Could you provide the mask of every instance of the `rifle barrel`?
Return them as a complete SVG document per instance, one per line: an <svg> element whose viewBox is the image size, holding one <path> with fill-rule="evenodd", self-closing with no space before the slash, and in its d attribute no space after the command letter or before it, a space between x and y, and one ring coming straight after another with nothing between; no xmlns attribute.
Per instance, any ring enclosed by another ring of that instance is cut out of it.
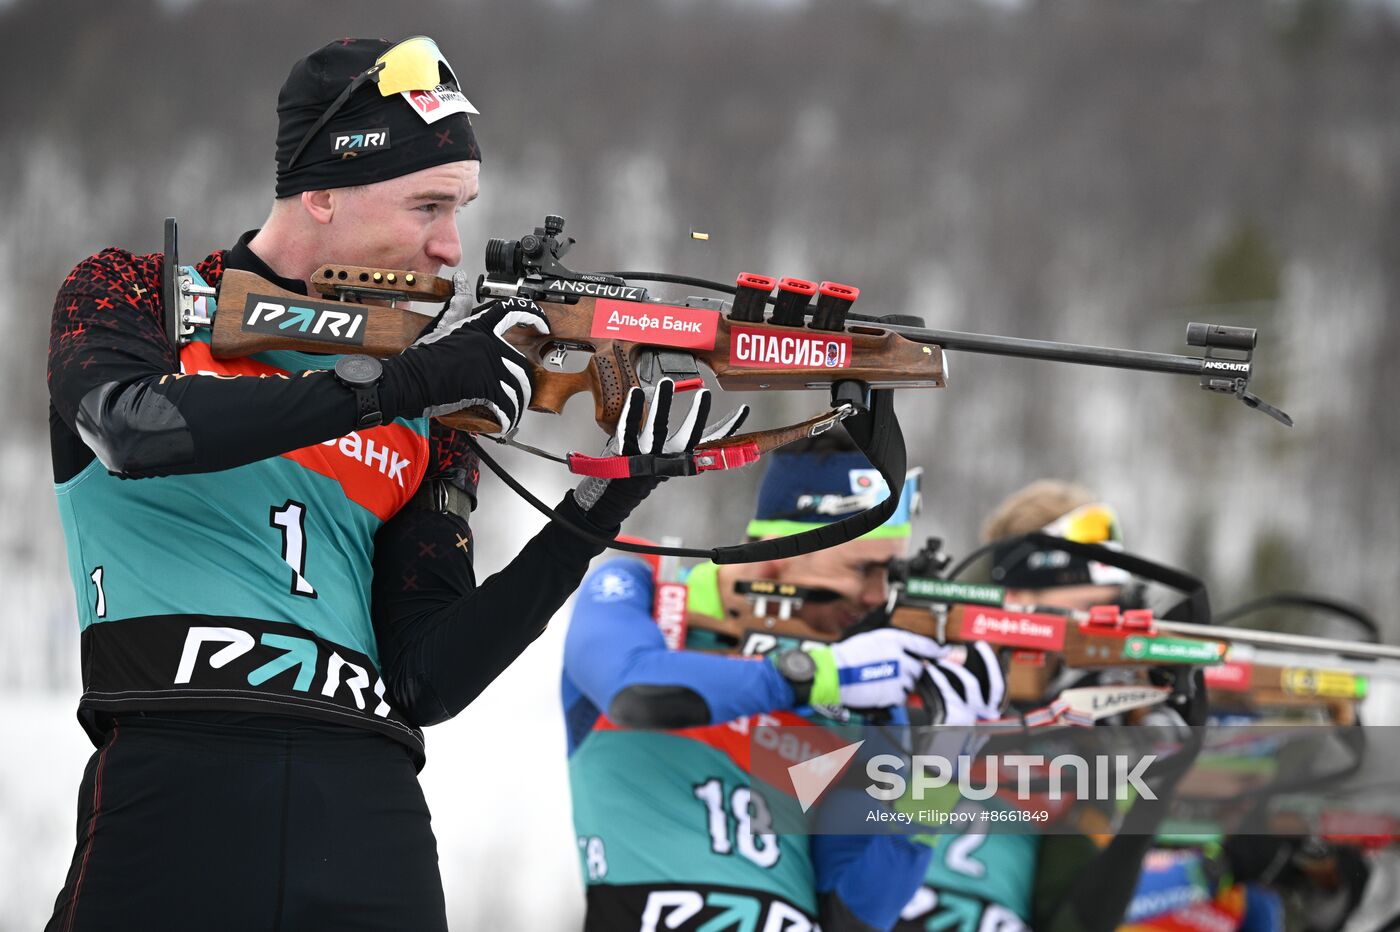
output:
<svg viewBox="0 0 1400 932"><path fill-rule="evenodd" d="M1262 630L1158 620L1153 623L1159 632L1196 638L1222 640L1261 646L1325 651L1342 656L1379 659L1400 659L1400 646L1364 643Z"/></svg>
<svg viewBox="0 0 1400 932"><path fill-rule="evenodd" d="M938 330L895 324L880 323L875 326L893 331L915 342L937 344L948 350L1053 361L1174 374L1200 376L1203 372L1202 357L1132 350L983 334ZM851 324L862 323L852 319Z"/></svg>
<svg viewBox="0 0 1400 932"><path fill-rule="evenodd" d="M1319 657L1314 653L1289 651L1252 645L1234 644L1227 655L1228 661L1276 667L1286 667L1343 672L1368 677L1372 679L1400 680L1400 664L1355 658L1333 657Z"/></svg>

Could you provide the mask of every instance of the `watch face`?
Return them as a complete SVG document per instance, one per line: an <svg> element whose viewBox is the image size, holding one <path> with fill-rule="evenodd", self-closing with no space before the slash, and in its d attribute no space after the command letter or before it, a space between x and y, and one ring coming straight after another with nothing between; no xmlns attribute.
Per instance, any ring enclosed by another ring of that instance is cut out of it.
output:
<svg viewBox="0 0 1400 932"><path fill-rule="evenodd" d="M800 682L813 679L816 671L816 664L810 655L800 650L795 649L784 652L779 658L780 672L789 679Z"/></svg>
<svg viewBox="0 0 1400 932"><path fill-rule="evenodd" d="M373 385L382 374L382 366L380 362L372 357L362 355L344 356L337 361L335 368L336 375L345 382L351 385L364 386Z"/></svg>

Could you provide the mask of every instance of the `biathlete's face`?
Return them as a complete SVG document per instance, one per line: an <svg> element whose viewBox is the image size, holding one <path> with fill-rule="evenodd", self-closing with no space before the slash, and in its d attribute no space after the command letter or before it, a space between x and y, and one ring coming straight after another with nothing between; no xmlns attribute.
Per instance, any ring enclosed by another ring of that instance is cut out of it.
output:
<svg viewBox="0 0 1400 932"><path fill-rule="evenodd" d="M800 612L802 620L822 633L838 636L883 602L888 596L889 586L887 566L891 559L905 556L908 551L908 538L856 539L836 547L779 561L774 564L774 579L778 582L829 590L838 594L840 598L829 602L804 604Z"/></svg>
<svg viewBox="0 0 1400 932"><path fill-rule="evenodd" d="M325 255L340 264L407 270L436 276L443 267L456 267L463 258L455 214L478 196L480 162L460 161L433 167L386 181L355 188L333 190L335 213L326 231Z"/></svg>
<svg viewBox="0 0 1400 932"><path fill-rule="evenodd" d="M1039 605L1085 611L1094 606L1114 603L1122 596L1122 587L1115 585L1100 585L1087 584L1039 589L1007 589L1006 602L1027 605Z"/></svg>

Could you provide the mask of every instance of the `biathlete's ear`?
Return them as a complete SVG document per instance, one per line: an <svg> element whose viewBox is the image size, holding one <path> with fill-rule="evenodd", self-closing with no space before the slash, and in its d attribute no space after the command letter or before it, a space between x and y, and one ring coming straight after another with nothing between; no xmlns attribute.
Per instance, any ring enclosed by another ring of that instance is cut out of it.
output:
<svg viewBox="0 0 1400 932"><path fill-rule="evenodd" d="M322 224L330 223L335 212L337 196L333 190L315 190L302 192L300 196L302 207L315 222Z"/></svg>

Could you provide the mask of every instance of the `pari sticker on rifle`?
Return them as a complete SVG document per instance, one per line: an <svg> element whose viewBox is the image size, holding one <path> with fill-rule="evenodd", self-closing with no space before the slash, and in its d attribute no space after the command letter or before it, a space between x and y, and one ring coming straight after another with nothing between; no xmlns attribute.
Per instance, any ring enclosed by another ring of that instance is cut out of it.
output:
<svg viewBox="0 0 1400 932"><path fill-rule="evenodd" d="M1215 642L1163 637L1130 637L1124 643L1123 656L1128 659L1193 664L1214 664L1220 660L1223 646Z"/></svg>
<svg viewBox="0 0 1400 932"><path fill-rule="evenodd" d="M691 349L714 349L719 312L671 305L642 303L599 298L595 303L590 335L595 338L635 341L643 344Z"/></svg>
<svg viewBox="0 0 1400 932"><path fill-rule="evenodd" d="M789 333L735 326L730 330L731 363L737 367L771 369L816 369L849 368L852 363L852 342L849 336L803 332Z"/></svg>
<svg viewBox="0 0 1400 932"><path fill-rule="evenodd" d="M961 636L963 640L984 640L997 645L1045 651L1056 651L1063 648L1065 640L1065 620L1056 616L1017 612L988 608L969 608L962 617Z"/></svg>
<svg viewBox="0 0 1400 932"><path fill-rule="evenodd" d="M241 330L291 337L303 337L321 342L355 346L364 345L368 309L364 306L345 302L331 303L300 299L294 304L281 297L251 293L246 298L241 321Z"/></svg>

